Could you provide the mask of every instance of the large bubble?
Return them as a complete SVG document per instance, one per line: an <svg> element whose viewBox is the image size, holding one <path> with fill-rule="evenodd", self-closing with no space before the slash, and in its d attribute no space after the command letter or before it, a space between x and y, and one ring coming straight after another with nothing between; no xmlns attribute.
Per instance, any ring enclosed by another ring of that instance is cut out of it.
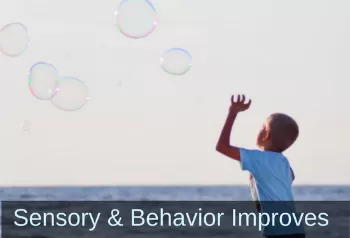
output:
<svg viewBox="0 0 350 238"><path fill-rule="evenodd" d="M78 79L69 77L60 78L57 84L56 92L55 96L51 100L52 104L61 110L68 111L76 111L82 108L86 105L89 100L89 92L87 87L84 82Z"/></svg>
<svg viewBox="0 0 350 238"><path fill-rule="evenodd" d="M30 91L32 95L39 99L44 100L49 100L55 95L56 91L57 84L59 77L57 69L51 64L43 62L39 62L32 66L29 73L29 77L28 84Z"/></svg>
<svg viewBox="0 0 350 238"><path fill-rule="evenodd" d="M120 4L118 8L117 12L115 12L115 24L116 26L122 34L128 37L137 39L138 38L143 38L151 34L155 29L157 25L156 13L155 9L151 3L147 0L123 0Z"/></svg>
<svg viewBox="0 0 350 238"><path fill-rule="evenodd" d="M28 47L30 40L26 26L21 23L11 23L4 26L0 29L0 49L2 53L8 56L15 57L20 55L24 53Z"/></svg>

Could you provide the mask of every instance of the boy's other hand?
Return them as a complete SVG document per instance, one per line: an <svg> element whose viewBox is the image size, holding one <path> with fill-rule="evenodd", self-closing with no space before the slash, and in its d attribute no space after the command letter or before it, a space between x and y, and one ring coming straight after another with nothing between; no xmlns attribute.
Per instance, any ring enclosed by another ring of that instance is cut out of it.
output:
<svg viewBox="0 0 350 238"><path fill-rule="evenodd" d="M236 102L235 99L235 95L232 95L231 100L231 104L230 111L241 112L246 110L250 107L251 103L251 101L249 98L248 102L244 102L246 101L245 95L237 95L236 98Z"/></svg>

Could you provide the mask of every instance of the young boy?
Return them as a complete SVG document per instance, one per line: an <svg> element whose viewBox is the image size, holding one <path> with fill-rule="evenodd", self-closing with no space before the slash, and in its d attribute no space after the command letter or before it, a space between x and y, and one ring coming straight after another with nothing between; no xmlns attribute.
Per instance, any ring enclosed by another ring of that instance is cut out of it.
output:
<svg viewBox="0 0 350 238"><path fill-rule="evenodd" d="M235 120L239 112L247 111L251 104L251 99L247 103L244 95L238 95L236 102L233 95L231 99L231 104L226 122L223 128L218 142L216 148L217 151L235 160L240 161L242 169L250 172L250 183L253 200L257 201L259 212L268 212L268 204L281 204L281 202L290 204L293 200L292 185L294 178L294 174L287 159L282 153L294 143L298 136L299 132L297 123L290 117L284 114L277 113L269 116L263 125L257 137L256 143L260 150L251 150L240 148L230 144L231 131ZM301 238L305 237L303 228L299 226L291 226L280 229L264 227L264 236L269 237ZM291 209L294 210L293 203Z"/></svg>

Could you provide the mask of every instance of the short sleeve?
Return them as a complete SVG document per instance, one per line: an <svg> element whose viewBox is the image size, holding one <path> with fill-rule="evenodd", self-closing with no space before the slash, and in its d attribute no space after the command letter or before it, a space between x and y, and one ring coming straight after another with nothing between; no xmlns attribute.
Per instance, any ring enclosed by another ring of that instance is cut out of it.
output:
<svg viewBox="0 0 350 238"><path fill-rule="evenodd" d="M252 173L253 175L256 174L259 169L263 169L264 165L264 163L267 161L263 158L265 157L264 154L265 152L257 150L249 150L241 148L240 151L240 157L242 170L248 171Z"/></svg>

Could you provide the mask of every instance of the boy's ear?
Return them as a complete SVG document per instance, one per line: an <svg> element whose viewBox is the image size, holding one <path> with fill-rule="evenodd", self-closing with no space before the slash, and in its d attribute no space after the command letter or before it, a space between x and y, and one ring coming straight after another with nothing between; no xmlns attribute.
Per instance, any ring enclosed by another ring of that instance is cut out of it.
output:
<svg viewBox="0 0 350 238"><path fill-rule="evenodd" d="M263 140L264 141L269 140L271 137L271 135L269 131L267 131L264 133Z"/></svg>

